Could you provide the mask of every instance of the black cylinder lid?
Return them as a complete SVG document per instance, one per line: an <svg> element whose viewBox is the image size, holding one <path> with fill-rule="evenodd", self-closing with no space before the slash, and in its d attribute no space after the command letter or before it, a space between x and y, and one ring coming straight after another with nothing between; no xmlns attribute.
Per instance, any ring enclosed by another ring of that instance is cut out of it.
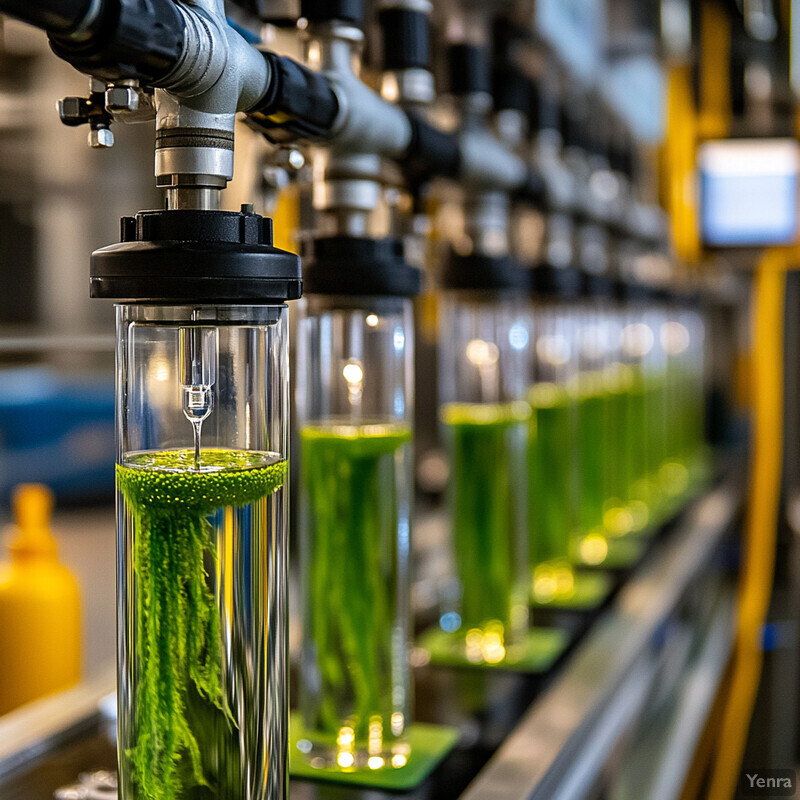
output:
<svg viewBox="0 0 800 800"><path fill-rule="evenodd" d="M521 71L516 65L509 63L504 63L496 66L492 72L492 84L493 106L495 111L512 110L523 112L526 116L530 113L532 92L532 83Z"/></svg>
<svg viewBox="0 0 800 800"><path fill-rule="evenodd" d="M619 278L614 283L614 295L616 299L626 302L647 302L651 297L650 288L645 284L631 278Z"/></svg>
<svg viewBox="0 0 800 800"><path fill-rule="evenodd" d="M541 264L530 269L531 275L531 290L534 297L538 298L570 300L576 299L580 296L582 285L582 279L580 271L573 267L555 267L550 264Z"/></svg>
<svg viewBox="0 0 800 800"><path fill-rule="evenodd" d="M540 78L534 85L534 92L532 96L532 107L530 119L530 127L532 131L541 130L553 130L561 132L561 120L558 88L545 78Z"/></svg>
<svg viewBox="0 0 800 800"><path fill-rule="evenodd" d="M428 14L422 11L395 7L380 10L379 17L383 43L383 69L394 71L409 69L430 69L430 30Z"/></svg>
<svg viewBox="0 0 800 800"><path fill-rule="evenodd" d="M365 13L365 0L301 0L301 15L311 22L321 22L339 20L359 26L363 24Z"/></svg>
<svg viewBox="0 0 800 800"><path fill-rule="evenodd" d="M272 244L272 221L245 210L240 212L183 210L139 212L135 217L124 217L121 222L122 242L97 250L92 254L90 292L92 297L111 298L133 303L193 303L269 304L298 298L302 291L300 260L296 254L275 248Z"/></svg>
<svg viewBox="0 0 800 800"><path fill-rule="evenodd" d="M576 105L577 98L576 97L562 98L559 108L560 118L560 125L563 142L565 147L571 147L587 149L587 141L588 135L586 127L588 121L582 109Z"/></svg>
<svg viewBox="0 0 800 800"><path fill-rule="evenodd" d="M440 283L443 289L454 290L493 291L518 291L526 294L530 287L530 270L523 267L510 256L502 256L498 257L479 254L460 255L451 250L445 264Z"/></svg>
<svg viewBox="0 0 800 800"><path fill-rule="evenodd" d="M492 39L494 58L499 61L509 62L513 60L516 45L529 39L530 35L528 29L505 16L497 16L492 23Z"/></svg>
<svg viewBox="0 0 800 800"><path fill-rule="evenodd" d="M402 242L396 239L379 239L336 236L312 240L304 265L304 288L307 294L372 296L379 297L412 297L418 294L421 288L421 272L404 261Z"/></svg>
<svg viewBox="0 0 800 800"><path fill-rule="evenodd" d="M582 275L582 292L585 297L600 299L613 297L614 293L614 283L611 277L605 274L601 274L585 272Z"/></svg>
<svg viewBox="0 0 800 800"><path fill-rule="evenodd" d="M467 43L456 43L449 46L448 55L450 83L450 92L454 95L461 96L476 93L487 93L491 91L488 53L485 47Z"/></svg>

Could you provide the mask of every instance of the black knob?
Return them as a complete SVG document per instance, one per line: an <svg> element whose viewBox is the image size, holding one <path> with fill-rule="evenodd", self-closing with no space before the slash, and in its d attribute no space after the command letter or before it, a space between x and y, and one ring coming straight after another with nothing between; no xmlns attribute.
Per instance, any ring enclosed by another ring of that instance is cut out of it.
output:
<svg viewBox="0 0 800 800"><path fill-rule="evenodd" d="M477 45L465 43L458 43L450 46L448 53L449 58L450 90L452 94L459 96L477 93L487 93L491 92L488 53L486 48Z"/></svg>
<svg viewBox="0 0 800 800"><path fill-rule="evenodd" d="M493 106L496 111L507 110L514 110L528 114L531 104L532 85L530 80L514 64L506 63L495 67L492 73L492 84Z"/></svg>
<svg viewBox="0 0 800 800"><path fill-rule="evenodd" d="M396 71L407 69L430 69L430 35L428 14L422 11L395 7L380 10L379 19L382 32L384 61L384 69Z"/></svg>
<svg viewBox="0 0 800 800"><path fill-rule="evenodd" d="M301 0L301 15L311 22L343 21L360 27L364 22L365 6L364 0Z"/></svg>

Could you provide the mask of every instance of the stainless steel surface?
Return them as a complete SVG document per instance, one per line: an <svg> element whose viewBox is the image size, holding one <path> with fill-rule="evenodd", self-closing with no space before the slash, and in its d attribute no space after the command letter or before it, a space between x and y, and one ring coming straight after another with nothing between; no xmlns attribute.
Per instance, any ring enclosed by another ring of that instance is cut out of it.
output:
<svg viewBox="0 0 800 800"><path fill-rule="evenodd" d="M101 675L72 689L26 705L0 718L0 782L42 754L54 751L59 744L75 736L92 724L102 715L101 708L104 700L114 693L116 671L113 666Z"/></svg>
<svg viewBox="0 0 800 800"><path fill-rule="evenodd" d="M669 702L669 713L660 717L658 725L649 725L623 762L616 782L609 794L610 800L638 800L644 795L650 800L677 800L681 795L706 723L728 664L734 637L733 613L734 609L733 591L730 587L722 596L715 609L698 654L689 665L687 673Z"/></svg>
<svg viewBox="0 0 800 800"><path fill-rule="evenodd" d="M433 74L426 69L405 69L407 70L388 71L382 76L381 93L382 97L389 102L397 103L401 105L426 104L432 103L435 99L436 92Z"/></svg>
<svg viewBox="0 0 800 800"><path fill-rule="evenodd" d="M625 726L618 723L635 720L636 700L646 696L648 663L652 657L651 643L684 596L693 579L704 572L739 508L741 491L729 482L701 499L665 543L661 543L643 568L620 592L612 606L581 645L553 687L538 699L512 734L462 796L463 800L532 800L577 797L610 756Z"/></svg>

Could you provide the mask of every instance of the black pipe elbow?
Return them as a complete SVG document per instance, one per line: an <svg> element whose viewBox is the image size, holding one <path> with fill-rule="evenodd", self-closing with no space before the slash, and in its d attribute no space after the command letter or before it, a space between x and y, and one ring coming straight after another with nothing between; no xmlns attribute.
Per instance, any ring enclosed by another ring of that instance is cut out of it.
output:
<svg viewBox="0 0 800 800"><path fill-rule="evenodd" d="M27 0L1 0L0 5L0 12L53 34L71 35L83 27L91 9L92 0L38 0L34 2Z"/></svg>
<svg viewBox="0 0 800 800"><path fill-rule="evenodd" d="M55 54L80 71L109 82L124 79L136 79L155 86L172 71L182 57L185 29L183 17L172 0L103 0L99 13L94 18L85 33L78 37L58 31L49 31L50 44Z"/></svg>
<svg viewBox="0 0 800 800"><path fill-rule="evenodd" d="M248 124L274 143L287 143L299 140L319 140L328 137L335 122L339 109L338 99L326 77L288 58L265 51L264 56L269 66L271 78L269 90L256 106L247 112Z"/></svg>

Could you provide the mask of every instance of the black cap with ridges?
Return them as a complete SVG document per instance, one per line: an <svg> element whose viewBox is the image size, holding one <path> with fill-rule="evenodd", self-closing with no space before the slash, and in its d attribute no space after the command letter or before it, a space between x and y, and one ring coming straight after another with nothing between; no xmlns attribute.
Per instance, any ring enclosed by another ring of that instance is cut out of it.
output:
<svg viewBox="0 0 800 800"><path fill-rule="evenodd" d="M466 43L451 44L448 50L449 73L450 79L449 88L452 95L461 96L478 93L489 93L491 88L488 53L486 48L477 45Z"/></svg>
<svg viewBox="0 0 800 800"><path fill-rule="evenodd" d="M582 287L582 276L580 270L574 267L557 267L544 263L531 268L530 286L531 292L535 299L556 299L569 300L576 299L580 296Z"/></svg>
<svg viewBox="0 0 800 800"><path fill-rule="evenodd" d="M492 84L493 106L495 111L508 110L516 110L528 115L531 104L532 83L516 65L507 62L497 65L492 72Z"/></svg>
<svg viewBox="0 0 800 800"><path fill-rule="evenodd" d="M365 13L365 0L301 0L301 15L311 22L326 22L339 20L358 26L363 25Z"/></svg>
<svg viewBox="0 0 800 800"><path fill-rule="evenodd" d="M523 267L510 256L491 256L474 253L467 255L461 255L451 250L445 263L440 282L443 289L452 290L485 291L510 291L527 292L530 287L530 270Z"/></svg>
<svg viewBox="0 0 800 800"><path fill-rule="evenodd" d="M380 239L341 236L314 239L311 243L307 254L304 259L304 288L307 294L358 296L399 297L412 297L418 294L421 288L421 271L405 262L401 240L388 238Z"/></svg>
<svg viewBox="0 0 800 800"><path fill-rule="evenodd" d="M98 250L92 253L90 291L92 297L111 298L132 303L194 303L269 304L299 298L302 288L299 256L276 248L272 245L272 222L243 207L242 212L187 210L147 211L122 219L122 242Z"/></svg>
<svg viewBox="0 0 800 800"><path fill-rule="evenodd" d="M379 22L381 27L383 44L383 69L393 71L412 69L430 69L430 27L428 14L423 11L398 7L383 8L379 13Z"/></svg>

